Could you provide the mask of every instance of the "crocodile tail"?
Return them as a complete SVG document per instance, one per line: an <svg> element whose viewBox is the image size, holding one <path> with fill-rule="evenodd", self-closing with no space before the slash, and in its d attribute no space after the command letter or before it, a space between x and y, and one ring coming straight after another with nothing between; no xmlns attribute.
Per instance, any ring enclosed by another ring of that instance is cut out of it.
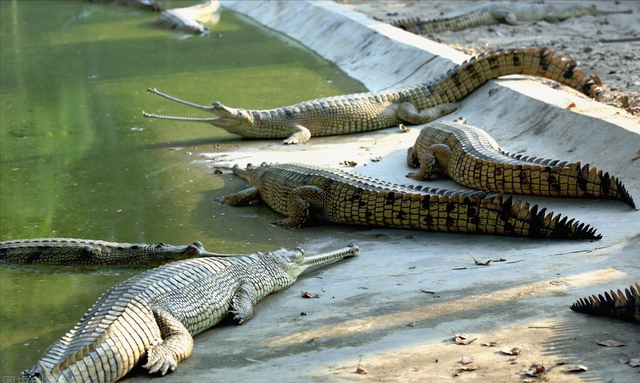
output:
<svg viewBox="0 0 640 383"><path fill-rule="evenodd" d="M420 18L414 17L416 18L401 19L390 22L390 25L412 33L419 34L423 33L419 27L419 23L421 22Z"/></svg>
<svg viewBox="0 0 640 383"><path fill-rule="evenodd" d="M499 216L504 223L505 234L509 235L563 239L600 239L602 235L596 234L596 229L587 224L581 223L574 219L569 219L558 214L556 215L552 212L547 213L546 208L539 209L538 205L534 205L530 208L528 203L522 204L521 198L513 201L510 195L506 200L500 195L496 197L492 203L495 206L499 206Z"/></svg>
<svg viewBox="0 0 640 383"><path fill-rule="evenodd" d="M625 289L625 293L617 289L617 293L612 290L604 293L604 297L602 294L590 296L586 298L581 298L570 306L571 310L582 313L599 316L606 316L640 323L640 285L635 282L635 289L633 284L629 289Z"/></svg>
<svg viewBox="0 0 640 383"><path fill-rule="evenodd" d="M596 229L574 219L563 218L560 214L556 215L551 212L547 213L545 208L539 210L537 205L530 207L528 203L524 203L519 199L513 201L511 196L506 198L500 194L490 198L483 198L477 195L472 197L464 196L452 196L446 195L439 197L439 204L445 204L448 214L445 220L449 223L446 231L481 233L515 236L543 238L570 239L600 239L602 235L596 234ZM438 225L434 225L430 230L437 230Z"/></svg>
<svg viewBox="0 0 640 383"><path fill-rule="evenodd" d="M548 51L544 48L500 50L481 54L470 59L450 70L434 82L419 85L418 88L426 88L431 95L427 98L437 99L441 103L451 103L459 101L488 81L502 76L518 74L527 74L550 79L571 87L594 99L600 99L603 92L599 86L581 70L576 70L576 62L565 58L554 51ZM428 107L432 105L420 105L419 108Z"/></svg>
<svg viewBox="0 0 640 383"><path fill-rule="evenodd" d="M517 164L506 164L502 167L512 175L516 170L520 171L520 182L514 177L510 184L514 185L512 190L506 191L523 194L570 197L602 198L618 200L625 203L634 208L635 204L632 197L624 185L617 177L592 167L588 164L583 166L580 162L570 163L563 161L509 154L505 152L504 154L519 161L528 162L532 166ZM526 186L522 179L524 173L530 175L525 178L530 180ZM531 180L535 172L537 181Z"/></svg>
<svg viewBox="0 0 640 383"><path fill-rule="evenodd" d="M589 164L581 166L579 162L569 166L569 171L576 176L577 182L578 196L582 196L598 198L605 198L619 200L635 208L635 204L631 196L621 181L607 172L594 168L590 168Z"/></svg>

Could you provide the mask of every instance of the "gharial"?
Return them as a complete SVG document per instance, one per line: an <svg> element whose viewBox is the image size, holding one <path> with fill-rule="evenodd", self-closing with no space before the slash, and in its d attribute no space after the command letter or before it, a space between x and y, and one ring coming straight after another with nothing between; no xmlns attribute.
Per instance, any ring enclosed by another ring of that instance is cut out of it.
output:
<svg viewBox="0 0 640 383"><path fill-rule="evenodd" d="M527 22L544 20L555 23L559 21L578 16L623 13L632 13L632 10L618 11L602 11L593 6L578 4L565 5L561 4L519 3L499 3L493 2L474 6L457 13L449 14L429 19L414 18L392 21L391 25L416 34L438 33L449 31L457 31L478 26L505 23L515 25Z"/></svg>
<svg viewBox="0 0 640 383"><path fill-rule="evenodd" d="M571 310L582 313L598 316L604 316L640 323L640 285L635 282L635 289L633 285L626 289L624 293L621 290L606 292L597 296L595 295L585 298L580 299L570 306Z"/></svg>
<svg viewBox="0 0 640 383"><path fill-rule="evenodd" d="M408 166L420 169L415 173L410 173L408 177L415 180L429 179L435 172L447 175L462 185L477 189L497 192L549 196L603 198L619 200L635 208L633 200L620 180L616 177L579 162L571 163L564 161L541 158L510 153L499 147L495 140L482 129L454 121L455 122L434 122L423 127L414 145L408 149L407 159Z"/></svg>
<svg viewBox="0 0 640 383"><path fill-rule="evenodd" d="M306 142L310 137L346 134L377 130L397 125L401 123L422 124L458 109L460 105L456 103L489 80L512 74L526 74L548 78L569 86L593 98L600 98L602 90L580 70L576 69L577 63L544 48L501 50L479 55L452 69L435 81L393 90L336 96L308 101L290 106L267 110L252 110L229 108L217 101L211 106L201 106L166 95L153 88L148 89L149 92L190 107L213 113L217 118L194 118L165 116L143 112L143 116L171 120L205 122L246 138L262 138L266 139L285 138L284 144L294 144Z"/></svg>
<svg viewBox="0 0 640 383"><path fill-rule="evenodd" d="M208 35L210 31L204 24L209 21L213 13L219 9L220 5L218 0L212 0L204 3L188 7L170 9L162 12L154 23L157 26L164 28L177 30L193 34Z"/></svg>
<svg viewBox="0 0 640 383"><path fill-rule="evenodd" d="M211 253L205 250L201 242L196 241L189 245L175 246L162 243L156 244L134 243L122 243L93 240L66 238L40 238L36 239L25 239L0 242L0 264L23 264L66 265L137 266L157 265L171 260L207 256L225 256L225 254Z"/></svg>
<svg viewBox="0 0 640 383"><path fill-rule="evenodd" d="M311 267L324 265L343 258L358 255L358 246L352 245L338 250L313 256L305 256L301 249L290 250L280 249L272 252L224 257L198 258L174 262L139 274L111 288L86 313L75 327L48 348L41 359L31 369L24 371L23 375L41 382L115 382L140 363L151 373L165 374L175 370L178 363L191 355L194 336L212 327L229 314L241 325L253 316L255 303L267 295L291 286L300 274Z"/></svg>
<svg viewBox="0 0 640 383"><path fill-rule="evenodd" d="M316 218L328 222L392 228L417 229L433 231L488 234L569 239L599 239L595 229L571 219L546 212L546 208L538 210L538 205L522 204L520 200L512 201L511 197L505 198L501 195L487 196L488 192L464 191L396 185L342 170L298 164L263 164L258 167L248 165L245 170L235 165L233 173L249 181L249 188L217 200L231 206L246 204L254 200L262 200L277 212L287 217L273 224L289 228L300 227L309 219Z"/></svg>

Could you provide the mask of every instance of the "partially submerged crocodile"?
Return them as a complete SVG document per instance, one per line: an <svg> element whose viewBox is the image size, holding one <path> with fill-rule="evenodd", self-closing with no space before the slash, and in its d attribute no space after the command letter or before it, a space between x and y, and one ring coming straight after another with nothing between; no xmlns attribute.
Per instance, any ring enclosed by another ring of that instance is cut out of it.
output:
<svg viewBox="0 0 640 383"><path fill-rule="evenodd" d="M166 10L161 13L154 24L160 27L165 28L179 30L187 33L205 35L209 35L209 28L204 25L211 17L211 15L219 9L220 5L218 0L212 0L205 3L188 7Z"/></svg>
<svg viewBox="0 0 640 383"><path fill-rule="evenodd" d="M640 285L636 282L635 289L633 285L626 289L624 294L621 290L617 290L617 294L612 290L604 293L604 296L601 294L579 299L570 308L571 310L582 313L599 316L604 316L640 323Z"/></svg>
<svg viewBox="0 0 640 383"><path fill-rule="evenodd" d="M346 95L317 99L290 106L268 110L252 110L229 108L216 101L212 106L198 105L169 96L151 88L149 92L190 107L213 113L217 118L193 118L165 116L142 112L147 117L173 120L202 122L210 124L246 138L285 138L284 144L294 144L306 142L310 137L346 134L377 130L397 125L401 123L422 124L454 111L460 107L457 103L489 80L512 74L526 74L548 78L574 88L593 98L600 98L601 89L580 70L576 69L577 63L544 48L534 49L501 50L479 55L452 69L435 81L394 90Z"/></svg>
<svg viewBox="0 0 640 383"><path fill-rule="evenodd" d="M143 9L157 12L162 11L161 5L154 1L150 0L87 0L93 2L108 2L112 4L126 5Z"/></svg>
<svg viewBox="0 0 640 383"><path fill-rule="evenodd" d="M619 179L589 166L557 160L539 158L510 153L501 149L493 138L479 128L456 122L436 122L423 127L413 147L408 149L407 162L409 166L419 168L418 172L409 174L408 177L417 180L429 179L433 173L446 174L462 185L477 189L505 193L528 194L550 196L600 198L617 199L635 208L633 200Z"/></svg>
<svg viewBox="0 0 640 383"><path fill-rule="evenodd" d="M249 188L222 198L217 201L232 206L246 204L254 200L262 200L277 212L288 217L273 224L289 228L300 227L311 217L335 223L435 231L571 239L599 239L595 229L577 221L549 213L535 205L533 207L500 195L488 197L486 192L467 192L433 188L422 189L417 187L392 184L346 171L298 164L264 164L258 167L248 165L245 170L235 165L233 173L249 181Z"/></svg>
<svg viewBox="0 0 640 383"><path fill-rule="evenodd" d="M204 249L202 243L196 241L189 245L179 246L174 246L162 243L156 244L132 243L120 243L95 240L89 240L66 238L41 238L39 239L31 239L15 240L0 242L0 264L6 263L15 264L71 265L131 266L136 265L155 265L169 261L201 256L226 256L223 254L210 253Z"/></svg>
<svg viewBox="0 0 640 383"><path fill-rule="evenodd" d="M153 373L165 374L174 370L179 362L191 355L194 336L212 327L230 313L240 325L251 318L257 301L270 294L288 287L294 283L299 275L310 267L321 266L343 258L357 255L359 250L354 244L336 251L306 257L300 249L260 253L221 258L199 258L174 262L142 273L113 287L100 298L73 329L47 349L40 361L22 375L44 382L115 382L140 363L146 361L142 367Z"/></svg>
<svg viewBox="0 0 640 383"><path fill-rule="evenodd" d="M570 18L585 15L593 15L623 13L632 13L632 10L618 11L602 11L593 6L578 4L563 5L559 4L523 3L495 3L491 2L474 6L460 12L429 19L414 18L392 21L392 25L416 34L438 33L448 31L457 31L478 26L505 23L513 25L535 21L545 20L551 22L556 22Z"/></svg>

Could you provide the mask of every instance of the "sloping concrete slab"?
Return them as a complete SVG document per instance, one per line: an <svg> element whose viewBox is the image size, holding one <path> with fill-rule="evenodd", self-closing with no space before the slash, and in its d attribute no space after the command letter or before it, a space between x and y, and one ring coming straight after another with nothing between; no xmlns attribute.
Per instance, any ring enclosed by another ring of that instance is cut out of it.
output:
<svg viewBox="0 0 640 383"><path fill-rule="evenodd" d="M242 326L224 325L197 337L193 355L179 366L177 371L163 378L163 382L225 381L332 382L369 381L417 382L450 380L461 367L462 356L472 356L477 370L464 372L454 379L469 381L522 381L531 363L545 364L553 382L604 381L637 382L638 371L617 361L640 356L640 326L613 320L590 317L571 312L567 307L578 298L628 286L640 280L640 216L626 205L613 201L581 200L527 197L523 198L597 227L604 239L597 241L556 241L324 225L302 228L309 241L302 245L314 253L354 242L361 248L361 256L303 277L291 288L261 301L254 318ZM507 151L526 150L526 154L586 163L619 176L636 199L640 198L640 163L630 161L640 146L639 121L568 90L555 90L517 75L488 83L463 101L463 107L446 121L463 114L471 124L487 130ZM459 52L383 24L329 2L294 2L224 1L223 5L296 39L364 83L371 91L432 80L468 57ZM309 162L339 167L338 161L350 160L359 164L353 171L392 182L407 183L406 148L413 143L421 127L413 127L409 134L392 129L348 136L313 138L306 145L284 146L279 142L249 141L233 152L211 154L209 161L215 166L263 162ZM467 333L478 340L466 346L455 345L452 332ZM609 348L598 346L596 342L612 338L624 341L627 347ZM563 372L568 365L585 364L590 370L580 373ZM450 180L440 179L428 185L462 188ZM488 266L476 265L470 255L480 260L505 258ZM321 294L319 299L301 299L300 290ZM502 347L522 349L519 356L501 354ZM363 376L355 372L359 362L369 374ZM148 380L139 374L127 381ZM496 341L499 347L481 346ZM242 209L229 207L229 214Z"/></svg>

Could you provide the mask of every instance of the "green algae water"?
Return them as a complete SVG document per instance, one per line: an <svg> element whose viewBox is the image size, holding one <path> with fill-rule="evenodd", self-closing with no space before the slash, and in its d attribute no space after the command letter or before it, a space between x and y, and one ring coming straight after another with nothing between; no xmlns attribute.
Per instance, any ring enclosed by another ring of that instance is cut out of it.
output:
<svg viewBox="0 0 640 383"><path fill-rule="evenodd" d="M362 85L296 43L224 9L208 37L190 36L152 26L158 14L133 8L72 1L1 1L0 11L0 240L46 237L69 237L126 242L185 244L200 240L210 252L241 253L297 246L303 239L300 233L267 226L276 216L265 216L248 207L239 212L211 202L215 198L238 190L246 184L229 176L214 175L212 171L192 162L202 153L252 143L205 124L190 124L144 119L142 110L163 114L179 110L190 116L199 112L179 107L145 92L150 87L199 103L220 101L232 107L271 108L325 96L366 91ZM104 291L141 270L109 270L87 273L47 272L0 267L0 376L10 379L32 365L50 344L69 330ZM165 8L188 6L199 2L162 1Z"/></svg>

